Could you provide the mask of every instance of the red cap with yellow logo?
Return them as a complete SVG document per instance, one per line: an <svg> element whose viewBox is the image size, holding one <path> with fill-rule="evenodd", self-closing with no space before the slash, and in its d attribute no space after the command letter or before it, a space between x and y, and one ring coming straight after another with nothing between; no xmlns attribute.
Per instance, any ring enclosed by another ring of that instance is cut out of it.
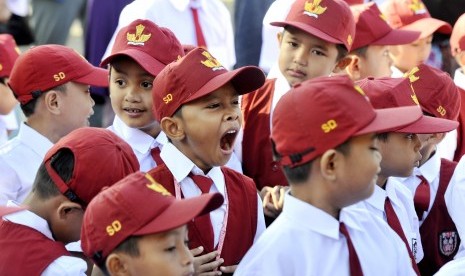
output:
<svg viewBox="0 0 465 276"><path fill-rule="evenodd" d="M184 51L182 46L172 31L167 28L161 27L149 20L137 19L119 31L116 37L110 56L103 60L100 65L104 66L110 63L116 57L122 55L128 56L135 60L141 67L152 75L155 76L168 64L176 60L181 56L184 56Z"/></svg>
<svg viewBox="0 0 465 276"><path fill-rule="evenodd" d="M458 19L455 23L453 29L450 39L450 43L452 55L454 56L463 51L465 51L465 13L458 18Z"/></svg>
<svg viewBox="0 0 465 276"><path fill-rule="evenodd" d="M386 0L381 7L382 12L385 14L388 22L393 28L398 29L400 28L404 30L417 31L421 32L420 38L425 38L437 31L444 34L451 34L452 28L450 24L444 21L432 17L424 4L421 0Z"/></svg>
<svg viewBox="0 0 465 276"><path fill-rule="evenodd" d="M402 127L414 122L422 116L421 109L416 106L375 110L370 103L368 98L360 87L354 85L353 81L347 76L336 76L332 77L320 77L309 80L296 85L280 99L273 113L273 125L271 137L276 151L280 157L280 163L284 166L294 167L309 162L322 154L329 149L335 148L354 136L371 133L388 131Z"/></svg>
<svg viewBox="0 0 465 276"><path fill-rule="evenodd" d="M104 69L92 66L88 61L77 52L71 48L60 45L42 45L33 47L22 54L17 60L12 70L8 84L20 103L24 105L34 98L38 98L41 94L53 88L71 81L83 84L106 87L108 84L108 71Z"/></svg>
<svg viewBox="0 0 465 276"><path fill-rule="evenodd" d="M245 66L232 71L229 71L215 58L206 50L202 48L195 48L182 58L177 61L170 64L158 74L154 81L152 93L153 101L153 113L155 118L160 122L162 118L172 116L178 108L187 103L209 94L220 88L230 82L233 86L239 95L245 94L253 91L259 88L264 84L265 76L263 72L260 68L253 66Z"/></svg>
<svg viewBox="0 0 465 276"><path fill-rule="evenodd" d="M293 4L285 20L281 22L271 22L270 25L281 27L292 26L326 41L336 44L343 44L350 51L355 34L355 23L348 4L341 0L296 0Z"/></svg>
<svg viewBox="0 0 465 276"><path fill-rule="evenodd" d="M9 77L12 69L15 62L19 56L20 52L13 37L8 34L0 34L0 76L1 78L5 77Z"/></svg>
<svg viewBox="0 0 465 276"><path fill-rule="evenodd" d="M374 107L378 109L392 108L396 107L413 106L420 108L417 96L412 89L408 79L400 78L380 78L376 79L368 78L360 81L356 82L366 93ZM393 132L421 134L428 133L440 133L450 131L458 127L458 122L450 120L437 118L425 115L422 115L420 119L404 127L392 130Z"/></svg>
<svg viewBox="0 0 465 276"><path fill-rule="evenodd" d="M98 265L102 264L106 257L121 243L129 237L160 233L171 230L186 224L196 217L205 214L220 207L223 202L223 196L218 193L204 194L193 198L178 200L167 191L156 179L156 173L152 176L141 172L137 172L128 176L109 188L104 190L93 199L86 210L84 215L81 236L81 245L84 253Z"/></svg>
<svg viewBox="0 0 465 276"><path fill-rule="evenodd" d="M421 64L408 72L403 76L409 79L412 88L416 94L420 105L424 112L436 117L452 120L457 120L460 112L460 92L449 74L441 70L425 64Z"/></svg>
<svg viewBox="0 0 465 276"><path fill-rule="evenodd" d="M350 6L356 22L356 32L354 41L351 49L352 51L368 45L397 45L410 43L418 39L420 35L420 32L394 29L387 23L385 18L378 8L377 4L372 2L366 4Z"/></svg>

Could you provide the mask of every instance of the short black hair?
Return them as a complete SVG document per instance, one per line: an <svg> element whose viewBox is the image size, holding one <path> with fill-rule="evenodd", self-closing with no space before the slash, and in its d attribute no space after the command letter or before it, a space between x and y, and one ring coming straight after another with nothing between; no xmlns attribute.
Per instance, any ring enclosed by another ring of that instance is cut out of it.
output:
<svg viewBox="0 0 465 276"><path fill-rule="evenodd" d="M116 252L124 253L128 255L133 257L137 257L140 256L139 245L139 243L140 239L144 236L131 236L127 238L116 247L112 252L118 253ZM106 258L99 263L97 265L105 275L109 275L108 271L106 267Z"/></svg>
<svg viewBox="0 0 465 276"><path fill-rule="evenodd" d="M380 133L376 134L376 139L380 140L378 141L386 142L389 136L389 132L383 132L385 133Z"/></svg>
<svg viewBox="0 0 465 276"><path fill-rule="evenodd" d="M353 54L361 57L366 58L366 53L368 49L369 45L365 46L359 48L352 51L351 50L351 54Z"/></svg>
<svg viewBox="0 0 465 276"><path fill-rule="evenodd" d="M281 166L288 183L297 184L305 182L310 176L310 169L313 163L313 160L311 160L295 167L285 166ZM350 153L350 143L351 139L348 140L336 147L335 150L340 152L345 156ZM281 155L276 151L273 141L272 144L273 155L275 159L280 159Z"/></svg>
<svg viewBox="0 0 465 276"><path fill-rule="evenodd" d="M65 92L67 87L65 82L65 84L60 85L50 89L46 91L41 93L38 97L35 97L25 104L20 104L20 106L23 112L26 117L30 117L33 113L34 114L38 99L40 99L46 93L52 90L56 90L64 93Z"/></svg>
<svg viewBox="0 0 465 276"><path fill-rule="evenodd" d="M61 194L58 188L51 178L47 171L44 163L42 163L39 168L35 179L32 187L32 191L38 195L42 199L47 199ZM71 178L73 173L74 167L74 155L71 150L65 148L59 150L52 158L51 162L51 166L63 180L66 184Z"/></svg>

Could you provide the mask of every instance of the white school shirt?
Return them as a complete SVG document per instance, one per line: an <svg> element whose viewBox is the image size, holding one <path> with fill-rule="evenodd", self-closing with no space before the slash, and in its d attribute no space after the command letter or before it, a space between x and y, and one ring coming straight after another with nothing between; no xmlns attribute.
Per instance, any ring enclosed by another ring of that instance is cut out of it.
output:
<svg viewBox="0 0 465 276"><path fill-rule="evenodd" d="M112 38L102 59L110 55L111 51L117 32L123 27L128 25L133 21L137 19L148 19L160 26L169 28L176 36L179 41L183 44L197 45L196 34L192 14L190 7L197 7L199 19L202 30L208 49L223 65L229 69L233 67L236 62L234 43L234 37L231 16L229 11L221 0L198 0L190 2L189 0L135 0L124 8L120 14L118 26Z"/></svg>
<svg viewBox="0 0 465 276"><path fill-rule="evenodd" d="M465 217L463 214L463 210L465 210L465 159L463 156L458 163L444 196L446 205L450 216L454 222L460 237L465 237ZM462 240L455 258L465 258L465 248L463 240Z"/></svg>
<svg viewBox="0 0 465 276"><path fill-rule="evenodd" d="M278 275L335 275L342 276L349 275L349 255L347 241L339 231L340 222L325 212L286 193L283 210L279 217L267 228L263 234L247 253L240 263L234 275L265 275L269 276ZM358 208L347 208L340 211L340 221L344 222L358 256L364 275L390 276L395 275L415 275L411 263L406 246L395 232L382 220L371 214L367 210Z"/></svg>
<svg viewBox="0 0 465 276"><path fill-rule="evenodd" d="M372 196L367 199L347 208L366 208L371 213L387 222L386 214L384 210L385 200L388 197L399 220L404 234L417 263L420 262L424 255L419 230L419 223L414 206L413 197L409 190L401 183L396 180L389 177L386 184L385 190L376 185Z"/></svg>
<svg viewBox="0 0 465 276"><path fill-rule="evenodd" d="M194 175L201 175L210 177L214 182L210 189L210 193L219 192L225 199L223 205L210 213L211 220L214 234L214 245L217 246L228 202L227 197L225 197L225 179L220 167L213 167L206 175L188 158L171 143L168 143L162 148L160 156L172 174L175 180L180 184L182 192L185 198L189 198L199 196L201 195L201 191L191 178L187 177L191 171ZM262 202L257 192L257 226L254 240L255 242L265 229L264 215L263 212Z"/></svg>
<svg viewBox="0 0 465 276"><path fill-rule="evenodd" d="M130 145L138 160L140 165L140 171L146 172L154 168L158 165L154 160L151 154L151 150L156 147L162 148L168 141L166 134L161 130L159 134L155 139L151 136L144 132L136 128L132 128L127 126L118 116L115 116L114 120L112 125L107 128L108 129L116 134Z"/></svg>
<svg viewBox="0 0 465 276"><path fill-rule="evenodd" d="M44 276L49 276L64 275L62 276L86 275L87 265L85 261L79 258L70 256L61 256L53 261L43 272L41 275ZM11 222L29 227L34 229L38 231L50 239L54 240L47 221L33 213L27 210L23 210L15 213L4 216L3 219ZM7 206L20 206L16 202L8 201ZM17 250L24 250L24 248L20 249ZM31 254L35 254L32 251Z"/></svg>
<svg viewBox="0 0 465 276"><path fill-rule="evenodd" d="M22 122L17 136L0 147L0 205L5 205L8 200L13 200L18 202L22 202L30 191L38 169L44 158L46 153L53 145L53 143L35 130Z"/></svg>
<svg viewBox="0 0 465 276"><path fill-rule="evenodd" d="M439 184L439 177L441 162L440 157L436 153L420 167L415 167L413 172L411 176L406 178L402 178L392 177L402 183L409 189L413 197L414 197L416 189L421 182L421 179L416 176L421 175L428 181L430 188L430 200L428 210L424 212L423 216L418 218L421 225L429 213L431 209L435 199L438 190Z"/></svg>
<svg viewBox="0 0 465 276"><path fill-rule="evenodd" d="M0 115L0 145L1 145L7 142L9 138L8 135L8 131L15 130L18 128L18 122L17 122L15 110L13 109L11 112L6 115Z"/></svg>
<svg viewBox="0 0 465 276"><path fill-rule="evenodd" d="M465 257L460 257L462 258L456 258L453 260L448 262L443 266L440 269L434 276L461 276L465 275Z"/></svg>

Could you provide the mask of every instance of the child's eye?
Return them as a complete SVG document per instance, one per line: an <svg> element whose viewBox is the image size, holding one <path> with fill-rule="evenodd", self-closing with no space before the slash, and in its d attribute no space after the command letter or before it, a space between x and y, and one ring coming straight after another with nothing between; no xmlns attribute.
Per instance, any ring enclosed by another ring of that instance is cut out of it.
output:
<svg viewBox="0 0 465 276"><path fill-rule="evenodd" d="M414 136L414 134L406 134L405 138L406 136L406 139L411 140L413 140Z"/></svg>
<svg viewBox="0 0 465 276"><path fill-rule="evenodd" d="M165 251L168 252L173 252L177 249L176 248L175 246L173 246L166 248Z"/></svg>
<svg viewBox="0 0 465 276"><path fill-rule="evenodd" d="M115 83L119 86L123 86L127 83L123 80L119 79L114 81L116 82Z"/></svg>
<svg viewBox="0 0 465 276"><path fill-rule="evenodd" d="M153 84L152 82L142 82L141 85L143 88L152 88Z"/></svg>
<svg viewBox="0 0 465 276"><path fill-rule="evenodd" d="M319 50L311 50L311 53L316 55L319 56L325 56L325 53Z"/></svg>
<svg viewBox="0 0 465 276"><path fill-rule="evenodd" d="M233 105L239 105L239 99L234 99L232 102Z"/></svg>
<svg viewBox="0 0 465 276"><path fill-rule="evenodd" d="M298 43L291 41L287 43L290 45L288 46L294 47L294 48L298 46Z"/></svg>
<svg viewBox="0 0 465 276"><path fill-rule="evenodd" d="M219 103L214 103L209 105L208 104L207 108L212 109L216 108L220 106Z"/></svg>

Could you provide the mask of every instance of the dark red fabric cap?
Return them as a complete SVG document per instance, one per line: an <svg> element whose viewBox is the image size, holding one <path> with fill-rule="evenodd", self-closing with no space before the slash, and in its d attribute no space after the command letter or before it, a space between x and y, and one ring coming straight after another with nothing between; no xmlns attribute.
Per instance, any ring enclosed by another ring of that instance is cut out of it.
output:
<svg viewBox="0 0 465 276"><path fill-rule="evenodd" d="M465 13L458 18L458 19L455 23L453 29L450 39L450 44L452 55L454 56L459 53L463 51L465 51Z"/></svg>
<svg viewBox="0 0 465 276"><path fill-rule="evenodd" d="M343 44L349 52L355 35L355 22L348 4L342 0L315 0L311 1L305 0L296 0L293 4L284 22L271 22L270 25L281 27L292 26L326 41L337 44Z"/></svg>
<svg viewBox="0 0 465 276"><path fill-rule="evenodd" d="M118 245L129 237L159 233L171 230L186 224L197 216L205 214L220 207L224 200L221 194L217 193L205 194L192 198L179 200L170 194L156 179L156 174L152 176L141 172L136 172L126 177L111 187L104 190L91 201L84 215L81 236L81 245L84 253L97 264L101 264L105 259Z"/></svg>
<svg viewBox="0 0 465 276"><path fill-rule="evenodd" d="M229 71L215 58L206 50L202 48L195 48L189 52L186 56L175 62L170 64L163 70L158 75L154 80L152 93L153 99L153 113L155 118L160 122L162 118L172 116L178 108L187 103L209 94L220 88L230 82L240 95L254 91L263 85L266 77L260 68L253 66L245 66L232 71Z"/></svg>
<svg viewBox="0 0 465 276"><path fill-rule="evenodd" d="M8 84L21 104L25 104L34 98L39 96L50 89L71 81L94 86L100 86L104 87L108 86L108 71L91 65L88 61L77 52L71 48L60 45L42 45L31 48L22 54L17 60L12 70Z"/></svg>
<svg viewBox="0 0 465 276"><path fill-rule="evenodd" d="M47 171L59 190L72 201L79 203L85 208L92 198L100 192L103 187L110 186L130 174L139 170L139 163L131 147L123 140L109 130L100 128L88 127L83 127L75 130L59 140L46 154L44 161ZM52 160L56 153L63 149L71 150L74 156L74 170L71 178L66 184L51 165Z"/></svg>
<svg viewBox="0 0 465 276"><path fill-rule="evenodd" d="M372 45L398 45L411 43L419 38L421 32L392 29L386 21L385 17L380 11L375 3L367 3L367 4L351 6L351 10L354 16L356 27L355 39L351 48L352 51L365 46Z"/></svg>
<svg viewBox="0 0 465 276"><path fill-rule="evenodd" d="M380 78L378 79L368 78L356 82L366 93L375 108L380 109L407 106L415 106L420 108L417 96L411 87L408 79L400 78ZM457 128L458 123L454 121L422 115L420 119L404 127L392 130L393 132L410 133L415 133L419 134L424 133L436 133L447 132Z"/></svg>
<svg viewBox="0 0 465 276"><path fill-rule="evenodd" d="M409 107L375 110L361 88L356 86L348 76L336 76L332 77L320 77L308 80L295 86L280 99L273 113L272 132L271 136L276 150L281 157L280 161L281 165L292 167L311 161L329 149L334 148L354 136L370 133L382 132L403 127L419 119L422 115L420 107Z"/></svg>
<svg viewBox="0 0 465 276"><path fill-rule="evenodd" d="M5 77L9 77L14 64L20 54L20 51L13 37L9 34L0 34L0 76L1 78Z"/></svg>
<svg viewBox="0 0 465 276"><path fill-rule="evenodd" d="M400 28L404 30L417 31L421 32L420 38L424 38L432 34L437 31L444 34L451 34L452 28L450 24L444 21L432 17L426 7L421 0L386 0L381 7L383 14L385 14L388 22L393 28L398 29Z"/></svg>
<svg viewBox="0 0 465 276"><path fill-rule="evenodd" d="M116 37L110 56L103 60L100 65L105 66L110 63L116 56L123 55L129 56L133 59L143 68L152 75L155 76L168 64L178 59L179 57L184 56L184 51L182 46L172 31L167 28L161 27L149 20L141 19L137 19L119 31Z"/></svg>
<svg viewBox="0 0 465 276"><path fill-rule="evenodd" d="M409 79L412 88L417 96L419 104L424 111L425 112L439 118L442 118L452 120L457 120L460 112L460 92L449 74L441 70L425 64L422 64L408 71L404 76Z"/></svg>

